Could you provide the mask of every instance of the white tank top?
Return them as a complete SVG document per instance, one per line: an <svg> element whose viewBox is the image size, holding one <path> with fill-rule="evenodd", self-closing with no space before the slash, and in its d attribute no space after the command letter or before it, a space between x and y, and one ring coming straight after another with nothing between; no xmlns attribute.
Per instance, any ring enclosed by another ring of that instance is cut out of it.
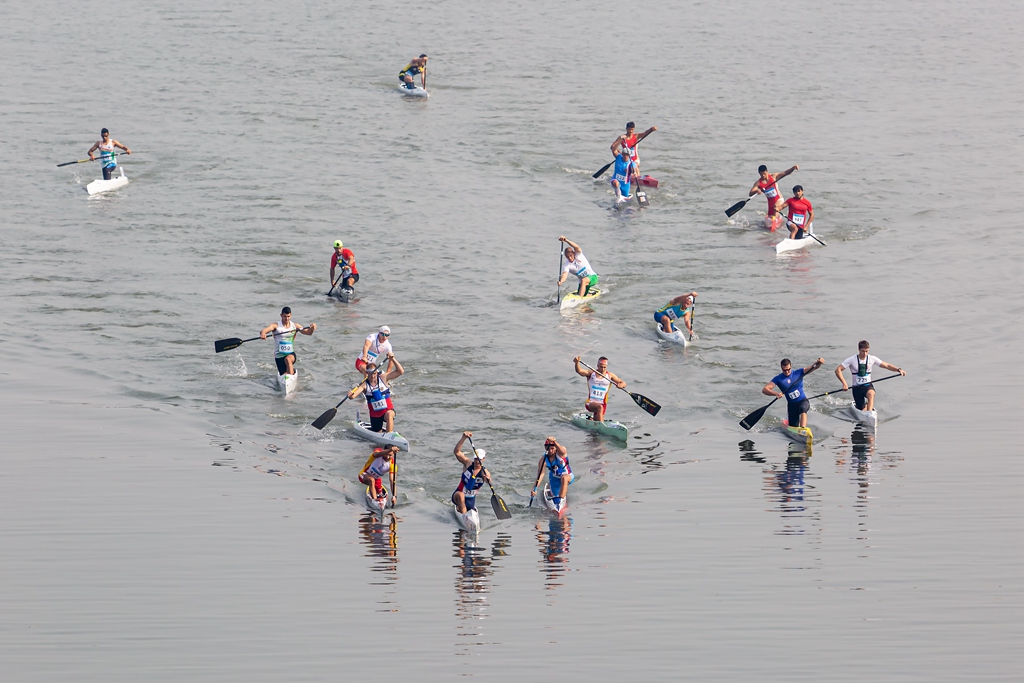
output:
<svg viewBox="0 0 1024 683"><path fill-rule="evenodd" d="M282 358L291 354L294 352L294 340L298 327L293 323L289 323L289 327L285 328L279 323L277 328L274 333L277 346L276 356Z"/></svg>
<svg viewBox="0 0 1024 683"><path fill-rule="evenodd" d="M611 384L610 380L600 376L597 372L593 372L588 379L589 397L589 401L605 402L607 397L607 393Z"/></svg>

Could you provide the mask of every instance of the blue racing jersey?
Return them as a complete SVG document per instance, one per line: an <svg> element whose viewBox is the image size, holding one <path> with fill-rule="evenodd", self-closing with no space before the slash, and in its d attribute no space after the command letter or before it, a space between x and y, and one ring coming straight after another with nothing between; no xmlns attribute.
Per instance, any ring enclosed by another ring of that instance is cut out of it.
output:
<svg viewBox="0 0 1024 683"><path fill-rule="evenodd" d="M788 377L782 373L772 378L771 382L785 394L786 398L789 403L799 402L805 400L806 396L803 385L804 369L801 368L792 369Z"/></svg>

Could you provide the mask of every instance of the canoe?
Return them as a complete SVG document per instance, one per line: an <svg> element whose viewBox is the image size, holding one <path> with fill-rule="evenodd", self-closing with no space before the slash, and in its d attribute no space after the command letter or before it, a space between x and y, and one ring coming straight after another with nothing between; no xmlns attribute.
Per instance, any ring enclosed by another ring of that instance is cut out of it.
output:
<svg viewBox="0 0 1024 683"><path fill-rule="evenodd" d="M354 295L354 289L340 287L336 287L331 293L332 297L343 303L350 303L351 299Z"/></svg>
<svg viewBox="0 0 1024 683"><path fill-rule="evenodd" d="M685 347L689 345L688 334L681 329L677 328L673 325L674 331L671 333L664 332L661 325L655 322L656 327L656 331L659 337L664 340L670 342L683 345Z"/></svg>
<svg viewBox="0 0 1024 683"><path fill-rule="evenodd" d="M813 433L809 427L792 427L788 425L788 420L784 420L781 426L781 430L784 435L795 442L802 444L808 447L813 446Z"/></svg>
<svg viewBox="0 0 1024 683"><path fill-rule="evenodd" d="M381 498L375 499L372 494L370 486L367 485L364 492L364 501L367 508L371 511L382 515L387 506L389 499L389 495L386 486L381 486Z"/></svg>
<svg viewBox="0 0 1024 683"><path fill-rule="evenodd" d="M650 187L657 189L659 186L659 181L648 174L639 179L639 184L643 186Z"/></svg>
<svg viewBox="0 0 1024 683"><path fill-rule="evenodd" d="M566 512L567 508L567 498L563 498L557 506L555 504L553 499L554 497L550 488L549 484L545 483L543 494L543 499L545 507L560 516Z"/></svg>
<svg viewBox="0 0 1024 683"><path fill-rule="evenodd" d="M791 239L787 237L776 245L776 252L779 254L789 251L798 250L814 245L821 245L818 241L806 234L802 239ZM811 234L813 234L813 225L811 226Z"/></svg>
<svg viewBox="0 0 1024 683"><path fill-rule="evenodd" d="M280 392L286 396L294 391L297 386L297 370L292 374L277 375L277 387Z"/></svg>
<svg viewBox="0 0 1024 683"><path fill-rule="evenodd" d="M419 86L415 86L414 88L410 89L400 84L398 87L403 96L409 97L428 98L429 94L426 90Z"/></svg>
<svg viewBox="0 0 1024 683"><path fill-rule="evenodd" d="M877 432L878 417L877 410L873 410L869 411L857 409L855 405L851 405L848 409L848 413L853 422L857 422L872 432Z"/></svg>
<svg viewBox="0 0 1024 683"><path fill-rule="evenodd" d="M621 423L607 419L602 422L598 422L590 418L590 413L574 413L571 419L573 424L584 429L597 432L603 435L612 437L620 440L624 442L628 440L628 428Z"/></svg>
<svg viewBox="0 0 1024 683"><path fill-rule="evenodd" d="M777 213L773 216L765 216L762 224L765 229L773 232L775 231L784 224L784 220L781 214Z"/></svg>
<svg viewBox="0 0 1024 683"><path fill-rule="evenodd" d="M123 167L118 167L120 174L119 176L112 176L110 180L97 179L89 183L85 188L89 195L93 195L104 192L114 190L129 184L129 180L125 174Z"/></svg>
<svg viewBox="0 0 1024 683"><path fill-rule="evenodd" d="M576 307L585 303L591 302L601 296L602 291L594 289L591 293L584 297L580 297L575 291L566 294L562 299L559 306L560 311Z"/></svg>
<svg viewBox="0 0 1024 683"><path fill-rule="evenodd" d="M353 434L358 437L375 443L387 446L395 445L402 451L409 451L409 442L397 432L388 432L384 433L372 431L369 423L361 421L357 412L357 419L352 423L353 427Z"/></svg>
<svg viewBox="0 0 1024 683"><path fill-rule="evenodd" d="M480 523L479 514L476 509L467 510L465 514L460 514L456 508L453 511L458 526L463 530L475 533L480 530Z"/></svg>

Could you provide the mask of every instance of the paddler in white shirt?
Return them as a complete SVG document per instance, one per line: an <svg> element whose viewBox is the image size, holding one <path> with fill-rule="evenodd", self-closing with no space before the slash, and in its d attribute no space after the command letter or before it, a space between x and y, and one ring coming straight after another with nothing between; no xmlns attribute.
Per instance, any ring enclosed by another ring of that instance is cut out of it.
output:
<svg viewBox="0 0 1024 683"><path fill-rule="evenodd" d="M123 149L128 156L132 153L129 148L116 140L112 139L107 128L101 129L101 140L97 142L89 149L88 154L91 161L96 159L94 152L99 151L103 166L102 171L104 180L110 180L113 172L117 165L116 161L115 148Z"/></svg>
<svg viewBox="0 0 1024 683"><path fill-rule="evenodd" d="M584 255L579 245L569 240L564 236L559 236L559 241L567 244L563 252L566 262L559 277L557 282L559 286L565 281L570 273L579 278L578 296L584 297L598 284L599 278Z"/></svg>
<svg viewBox="0 0 1024 683"><path fill-rule="evenodd" d="M268 334L273 333L276 344L275 360L280 375L289 375L294 374L294 364L296 357L294 350L294 341L297 332L306 335L312 335L316 328L316 324L305 327L291 321L292 311L287 306L282 309L280 323L272 323L260 332L260 339L266 339Z"/></svg>
<svg viewBox="0 0 1024 683"><path fill-rule="evenodd" d="M858 343L858 354L843 361L835 370L836 375L842 383L844 392L849 389L843 373L843 368L850 369L854 384L852 392L856 408L860 410L873 411L874 407L875 390L871 382L871 369L876 366L896 372L905 377L907 373L898 367L882 361L878 358L869 354L870 346L868 341L863 340Z"/></svg>
<svg viewBox="0 0 1024 683"><path fill-rule="evenodd" d="M375 362L379 356L387 356L393 353L393 349L389 339L391 332L389 326L383 324L378 331L367 336L364 343L360 356L355 360L355 368L360 372L364 372L368 362ZM392 366L389 364L388 369L390 372Z"/></svg>
<svg viewBox="0 0 1024 683"><path fill-rule="evenodd" d="M576 356L574 360L576 374L587 378L588 392L588 398L584 408L593 415L591 419L602 422L607 408L608 390L613 382L619 389L625 389L626 383L608 370L608 358L603 356L598 359L596 372L581 365L581 356Z"/></svg>

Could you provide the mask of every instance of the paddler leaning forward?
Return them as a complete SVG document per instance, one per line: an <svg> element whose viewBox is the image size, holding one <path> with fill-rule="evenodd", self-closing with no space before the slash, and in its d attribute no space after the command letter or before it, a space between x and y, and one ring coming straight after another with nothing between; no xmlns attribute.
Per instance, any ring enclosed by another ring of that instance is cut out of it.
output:
<svg viewBox="0 0 1024 683"><path fill-rule="evenodd" d="M537 489L541 482L545 469L548 471L548 482L556 508L560 506L561 502L567 495L569 485L573 482L574 478L569 461L566 448L557 442L554 436L547 436L544 446L545 451L538 463L538 469L535 484L531 492L531 502L536 495Z"/></svg>
<svg viewBox="0 0 1024 683"><path fill-rule="evenodd" d="M803 387L803 378L807 375L821 367L825 362L823 358L819 358L810 366L793 370L790 359L784 358L780 363L782 372L773 378L762 390L763 394L780 398L784 396L787 400L788 416L788 424L792 427L807 427L807 414L810 406Z"/></svg>
<svg viewBox="0 0 1024 683"><path fill-rule="evenodd" d="M290 307L286 306L281 310L281 323L273 323L261 330L260 339L266 339L268 334L273 334L276 342L275 360L279 375L289 375L294 374L294 364L296 360L296 355L294 351L294 342L297 332L306 335L312 335L316 328L315 322L306 328L293 322L291 318L292 314Z"/></svg>
<svg viewBox="0 0 1024 683"><path fill-rule="evenodd" d="M391 331L388 325L382 325L377 332L372 333L366 337L360 354L355 361L355 367L357 371L364 372L367 362L376 361L378 357L382 355L386 356L393 353L393 349L389 339Z"/></svg>
<svg viewBox="0 0 1024 683"><path fill-rule="evenodd" d="M380 372L376 362L372 361L365 364L363 371L365 378L365 382L351 390L348 395L349 399L354 399L361 391L366 399L370 416L371 431L389 433L394 431L395 408L392 401L390 382L405 373L404 369L391 352L385 358L394 369L386 373Z"/></svg>
<svg viewBox="0 0 1024 683"><path fill-rule="evenodd" d="M391 489L391 506L396 505L396 498L394 494L397 474L397 470L395 458L399 450L398 446L380 446L375 448L361 470L358 476L359 481L371 488L372 497L379 501L385 493L382 486L382 478L388 474Z"/></svg>
<svg viewBox="0 0 1024 683"><path fill-rule="evenodd" d="M694 304L698 293L694 291L675 297L653 314L655 320L666 334L671 334L676 328L673 322L682 320L690 336L694 336L692 326L692 317Z"/></svg>
<svg viewBox="0 0 1024 683"><path fill-rule="evenodd" d="M579 278L578 296L583 297L596 287L599 281L599 277L583 253L579 245L569 240L564 236L559 236L559 241L567 245L564 249L565 264L556 283L560 286L565 281L570 273Z"/></svg>
<svg viewBox="0 0 1024 683"><path fill-rule="evenodd" d="M842 383L844 392L850 388L843 374L844 368L849 369L854 382L853 395L855 406L858 410L865 410L869 412L874 410L875 389L871 382L871 369L876 366L892 371L897 372L902 376L906 376L906 372L901 368L882 361L878 357L870 355L870 346L868 341L862 339L858 345L858 354L843 361L835 370L835 374Z"/></svg>
<svg viewBox="0 0 1024 683"><path fill-rule="evenodd" d="M584 408L593 415L591 419L603 422L608 400L608 390L613 382L619 389L625 389L626 383L608 370L608 358L603 356L598 359L597 371L581 366L581 356L576 356L574 360L576 374L587 378L588 392L588 398Z"/></svg>
<svg viewBox="0 0 1024 683"><path fill-rule="evenodd" d="M112 139L107 128L101 129L101 140L93 144L88 153L90 160L96 160L94 152L99 151L101 160L103 164L102 171L104 180L110 180L113 172L117 165L115 151L115 147L124 150L129 156L131 152L129 148L116 140Z"/></svg>
<svg viewBox="0 0 1024 683"><path fill-rule="evenodd" d="M810 201L804 198L804 192L801 185L796 185L793 189L794 196L784 202L779 208L780 212L788 208L787 224L790 230L790 239L803 239L807 233L813 232L813 222L814 214L813 207Z"/></svg>
<svg viewBox="0 0 1024 683"><path fill-rule="evenodd" d="M799 165L794 165L785 171L777 173L770 173L767 166L762 164L758 169L759 177L749 192L750 198L757 194L763 194L766 198L768 203L766 216L764 222L764 227L773 231L781 224L780 205L784 202L777 185L778 181L799 170Z"/></svg>
<svg viewBox="0 0 1024 683"><path fill-rule="evenodd" d="M470 449L472 456L463 453L462 448L466 440L472 438L472 432L465 431L452 451L463 469L459 483L452 495L451 499L460 514L466 514L468 510L476 510L476 493L485 484L491 484L489 472L484 468L483 463L486 453L483 449Z"/></svg>

